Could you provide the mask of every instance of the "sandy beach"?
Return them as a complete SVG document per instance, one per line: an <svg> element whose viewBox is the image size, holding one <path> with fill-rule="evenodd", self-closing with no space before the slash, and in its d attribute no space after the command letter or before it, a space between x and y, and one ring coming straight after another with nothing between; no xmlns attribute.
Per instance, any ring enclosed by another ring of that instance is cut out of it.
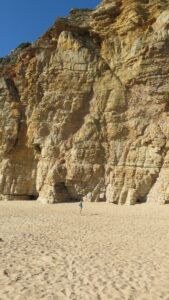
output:
<svg viewBox="0 0 169 300"><path fill-rule="evenodd" d="M146 204L131 206L119 206L103 203L86 203L82 214L80 217L78 203L73 203L50 205L43 205L37 202L16 201L18 202L0 202L0 300L12 299L10 300L42 299L59 300L63 299L80 300L105 300L109 299L116 300L126 299L130 300L169 299L169 206L161 206Z"/></svg>

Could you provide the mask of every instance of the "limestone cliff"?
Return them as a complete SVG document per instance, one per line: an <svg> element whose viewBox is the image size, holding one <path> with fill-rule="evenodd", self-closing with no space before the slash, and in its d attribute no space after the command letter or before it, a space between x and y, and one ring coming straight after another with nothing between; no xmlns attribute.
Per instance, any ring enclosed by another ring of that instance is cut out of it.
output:
<svg viewBox="0 0 169 300"><path fill-rule="evenodd" d="M18 49L2 60L0 64L0 192L1 199L37 198L43 202L51 203L63 201L77 200L82 198L87 201L104 201L123 204L134 204L140 201L165 203L169 202L169 44L169 0L105 0L94 10L72 10L69 17L58 19L51 29L32 45L24 49Z"/></svg>

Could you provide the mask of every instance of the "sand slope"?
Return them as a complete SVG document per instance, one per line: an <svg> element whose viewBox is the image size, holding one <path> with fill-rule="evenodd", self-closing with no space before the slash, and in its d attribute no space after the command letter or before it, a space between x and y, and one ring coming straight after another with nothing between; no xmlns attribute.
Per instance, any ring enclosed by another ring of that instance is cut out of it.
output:
<svg viewBox="0 0 169 300"><path fill-rule="evenodd" d="M48 299L52 300L62 299L87 300L128 299L132 300L155 299L169 299L169 206L156 206L147 204L130 207L122 207L109 204L97 203L91 203L85 204L83 215L79 216L79 208L77 203L65 204L59 204L51 206L42 205L37 202L0 202L0 254L0 299L24 300L29 299Z"/></svg>

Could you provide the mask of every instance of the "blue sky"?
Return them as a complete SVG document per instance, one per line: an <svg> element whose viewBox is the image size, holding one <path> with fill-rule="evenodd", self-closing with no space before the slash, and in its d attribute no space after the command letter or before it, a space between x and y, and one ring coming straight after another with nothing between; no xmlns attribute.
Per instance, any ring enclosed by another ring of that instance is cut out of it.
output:
<svg viewBox="0 0 169 300"><path fill-rule="evenodd" d="M20 43L29 41L30 42L34 41L45 32L53 24L57 17L62 16L67 16L71 8L93 8L102 1L100 0L1 0L0 15L0 57L2 57L9 53L12 49L16 48Z"/></svg>

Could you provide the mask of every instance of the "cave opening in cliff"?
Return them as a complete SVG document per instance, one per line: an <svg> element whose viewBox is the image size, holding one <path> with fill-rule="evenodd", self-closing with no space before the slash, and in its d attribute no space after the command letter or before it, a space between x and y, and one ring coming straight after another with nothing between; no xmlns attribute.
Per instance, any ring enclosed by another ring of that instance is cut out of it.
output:
<svg viewBox="0 0 169 300"><path fill-rule="evenodd" d="M66 182L57 182L55 185L55 191L56 197L58 202L71 202L72 200L72 198L65 183Z"/></svg>
<svg viewBox="0 0 169 300"><path fill-rule="evenodd" d="M37 200L39 195L38 193L33 193L35 194L31 193L33 194L11 194L5 195L3 196L7 198L7 200L22 201L32 201Z"/></svg>
<svg viewBox="0 0 169 300"><path fill-rule="evenodd" d="M143 196L139 196L136 201L136 204L142 204L147 202L147 195Z"/></svg>
<svg viewBox="0 0 169 300"><path fill-rule="evenodd" d="M75 183L73 182L57 182L55 185L55 193L57 201L58 202L65 202L70 203L75 202L79 202L82 197L79 196L79 194L77 194L75 187Z"/></svg>
<svg viewBox="0 0 169 300"><path fill-rule="evenodd" d="M38 191L37 190L35 182L34 185L33 185L31 190L29 194L27 196L27 200L30 201L36 201L38 199L39 195Z"/></svg>
<svg viewBox="0 0 169 300"><path fill-rule="evenodd" d="M37 194L32 194L28 196L28 200L33 201L37 200L39 195Z"/></svg>

